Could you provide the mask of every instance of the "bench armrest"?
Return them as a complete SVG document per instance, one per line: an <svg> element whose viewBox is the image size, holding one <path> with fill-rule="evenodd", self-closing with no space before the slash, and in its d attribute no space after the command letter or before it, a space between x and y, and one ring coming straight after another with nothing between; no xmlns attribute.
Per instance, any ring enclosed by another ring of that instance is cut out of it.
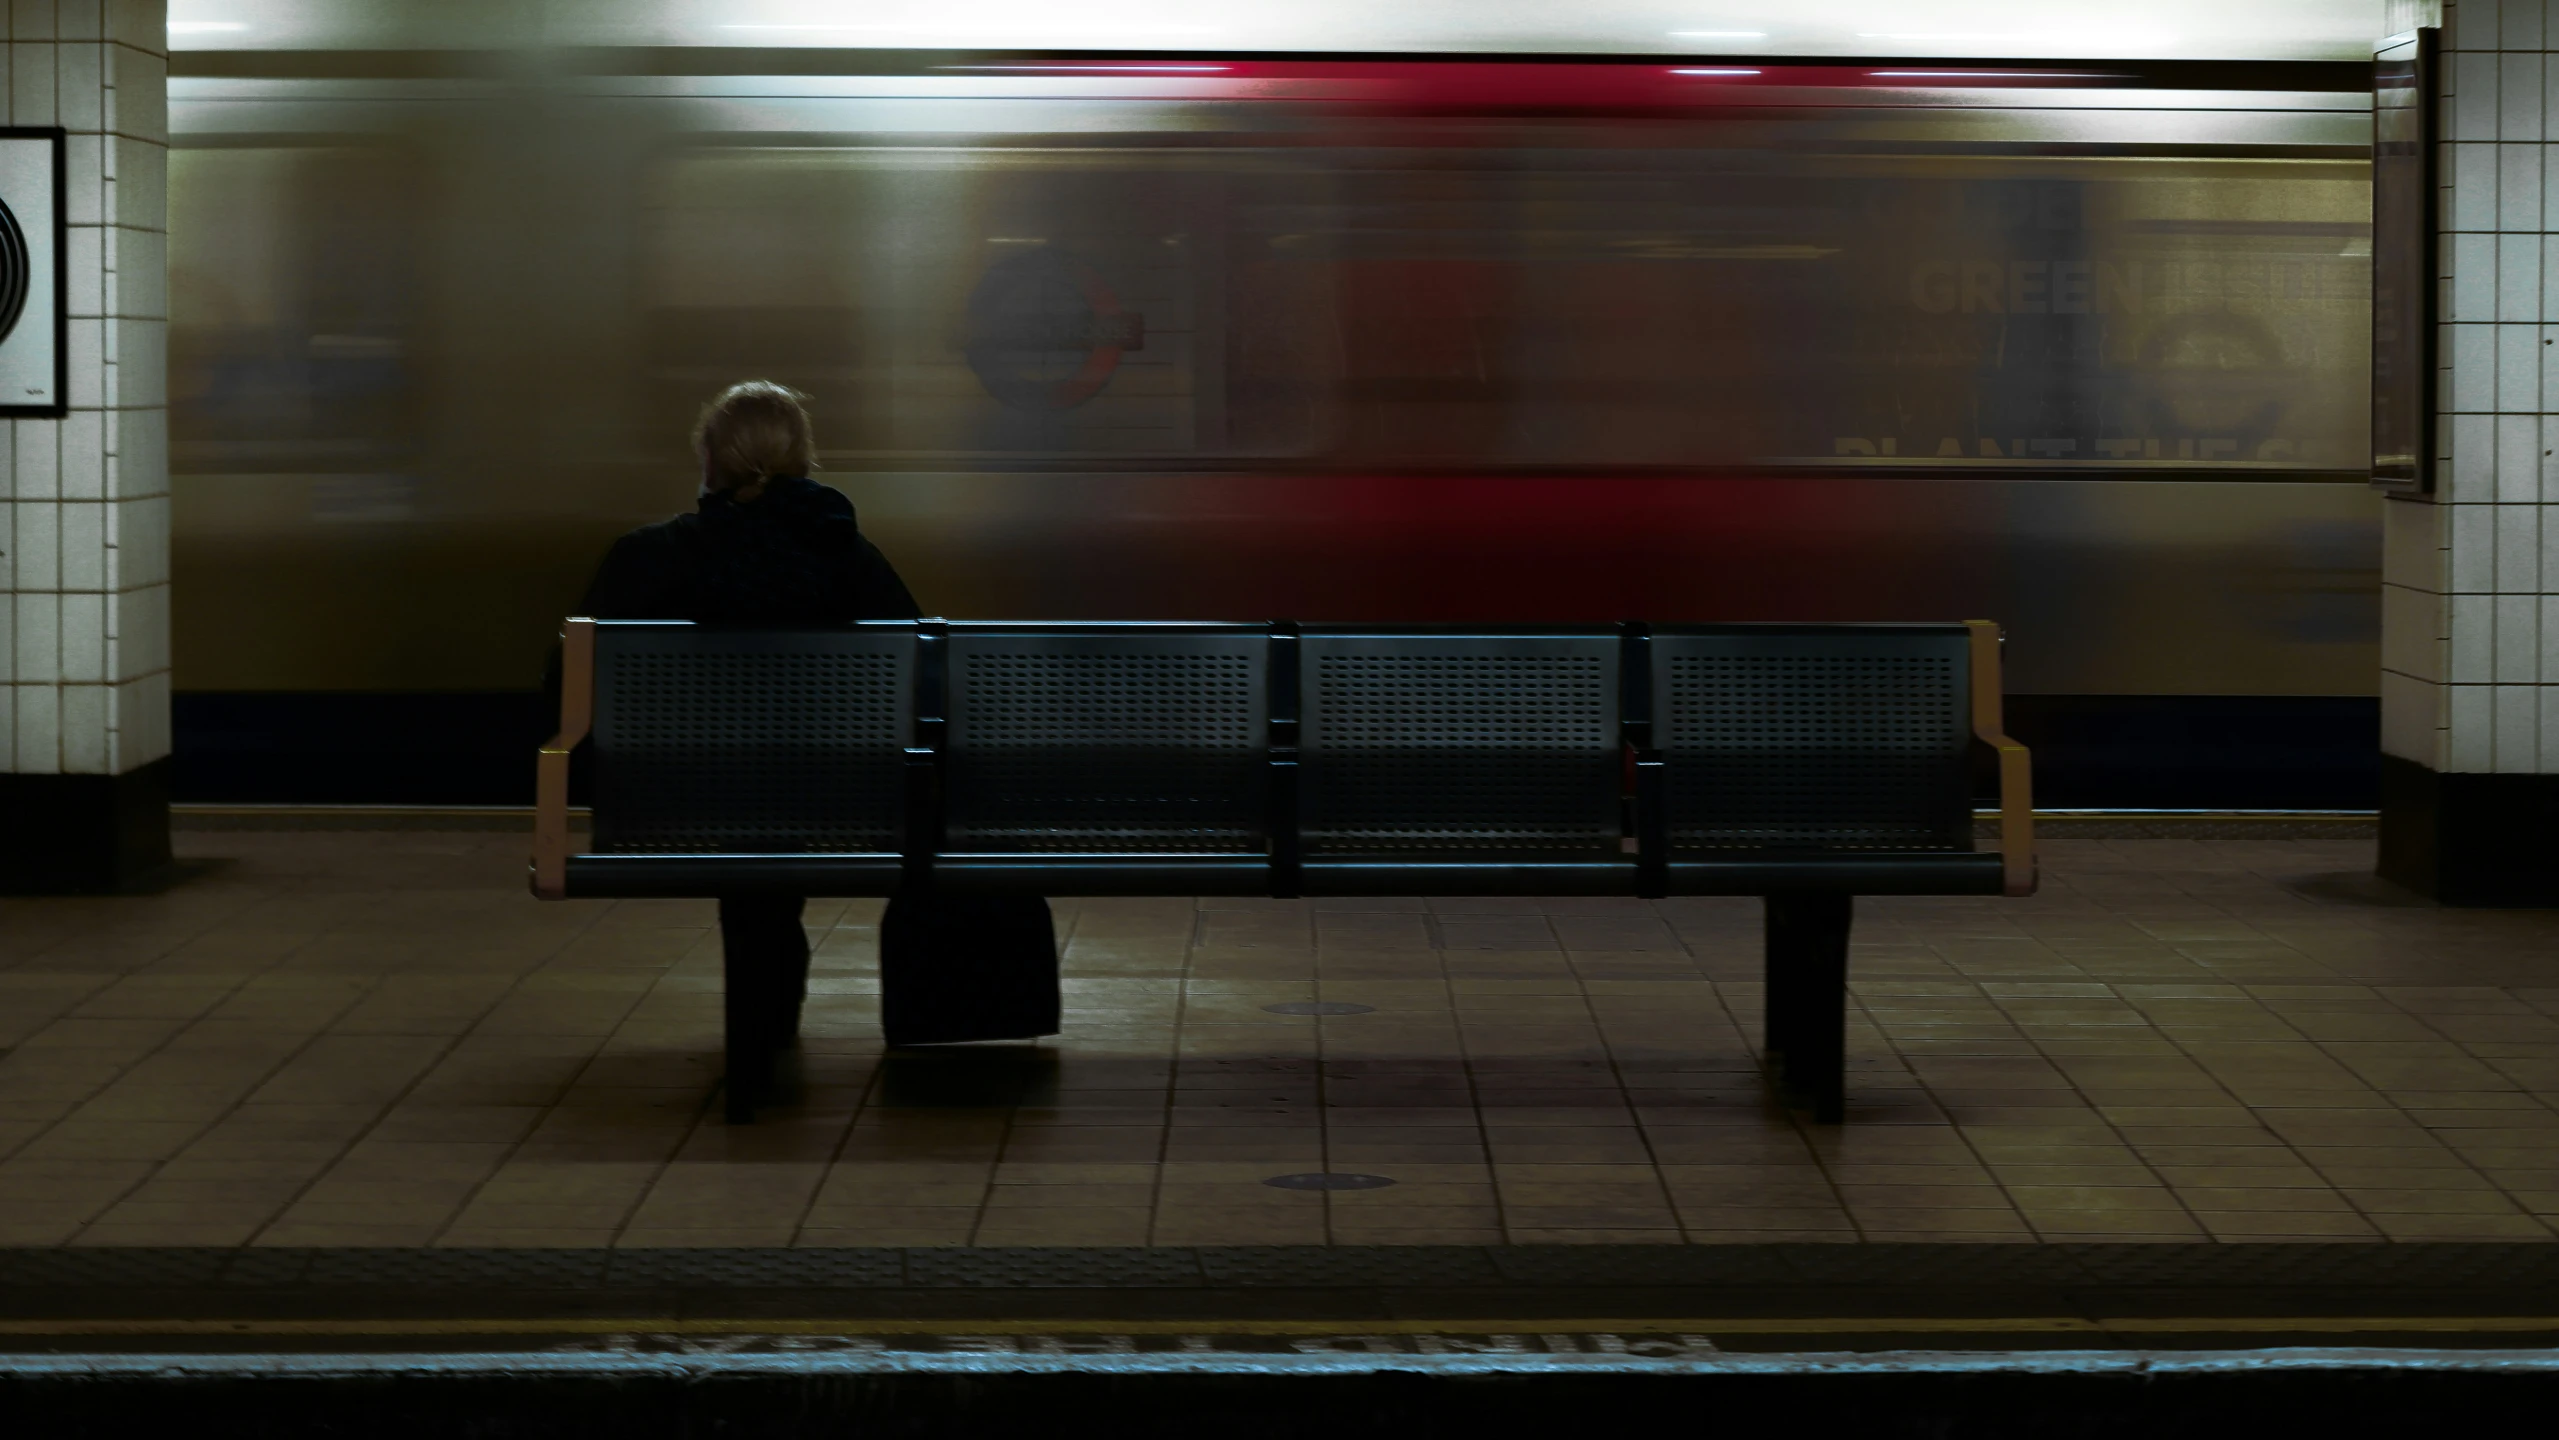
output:
<svg viewBox="0 0 2559 1440"><path fill-rule="evenodd" d="M1999 787L1999 836L2004 872L2003 893L2010 896L2029 896L2037 889L2038 875L2034 852L2030 752L2004 733L2002 712L2001 635L1996 621L1969 621L1973 724L1975 736L1997 755Z"/></svg>
<svg viewBox="0 0 2559 1440"><path fill-rule="evenodd" d="M531 876L532 892L541 899L560 899L565 896L567 861L570 850L569 823L569 778L572 751L588 737L592 724L594 672L594 620L572 617L564 623L560 730L540 751L537 763L537 796Z"/></svg>

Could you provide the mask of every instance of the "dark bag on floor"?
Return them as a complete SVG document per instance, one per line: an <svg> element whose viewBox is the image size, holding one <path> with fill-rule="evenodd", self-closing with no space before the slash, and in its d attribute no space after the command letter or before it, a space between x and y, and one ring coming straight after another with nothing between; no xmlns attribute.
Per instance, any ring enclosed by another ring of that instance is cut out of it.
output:
<svg viewBox="0 0 2559 1440"><path fill-rule="evenodd" d="M881 1016L887 1044L897 1046L1024 1038L1058 1033L1061 1013L1059 969L1049 904L1044 898L991 895L958 897L909 893L894 898L887 907L880 930Z"/></svg>

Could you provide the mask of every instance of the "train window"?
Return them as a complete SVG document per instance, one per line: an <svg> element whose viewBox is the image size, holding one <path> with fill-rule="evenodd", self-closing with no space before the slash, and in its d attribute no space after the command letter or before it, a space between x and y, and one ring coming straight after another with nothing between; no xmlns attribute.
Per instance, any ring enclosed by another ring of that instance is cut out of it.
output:
<svg viewBox="0 0 2559 1440"><path fill-rule="evenodd" d="M413 463L418 445L415 307L422 302L418 280L417 165L400 149L313 145L182 147L171 155L170 232L182 242L171 254L170 417L173 468L185 474L378 473Z"/></svg>
<svg viewBox="0 0 2559 1440"><path fill-rule="evenodd" d="M690 151L665 163L647 208L649 367L661 414L735 373L773 373L819 396L838 458L1276 458L1355 463L2157 469L2206 464L2281 472L2352 469L2364 429L2369 184L2360 161L2137 158L1824 159L1780 165L1750 150L1656 151L1624 149L1303 147L1284 162L1236 151L739 149Z"/></svg>
<svg viewBox="0 0 2559 1440"><path fill-rule="evenodd" d="M1306 450L1312 434L1264 409L1230 425L1220 208L1235 186L1269 182L1270 167L1235 159L1213 168L1192 157L1061 151L745 148L699 150L667 160L642 207L648 384L657 414L686 413L705 391L740 374L767 374L811 393L821 414L821 440L833 460L906 456L1137 457ZM1289 342L1240 347L1254 374L1289 389Z"/></svg>
<svg viewBox="0 0 2559 1440"><path fill-rule="evenodd" d="M182 689L397 688L439 684L447 673L421 661L458 613L489 608L464 584L443 588L451 571L411 543L437 508L420 316L435 300L421 280L429 212L420 153L405 144L339 143L339 137L223 137L215 143L180 143L169 153L169 447L172 575L189 597L171 613L177 685Z"/></svg>
<svg viewBox="0 0 2559 1440"><path fill-rule="evenodd" d="M694 503L684 429L717 385L764 374L814 394L826 471L928 606L955 615L1672 619L2002 615L2018 628L2017 685L2039 693L2360 693L2375 674L2379 502L2366 490L2371 224L2366 77L2320 92L2200 92L2106 82L2080 91L1914 92L1791 76L1690 107L1624 101L1625 69L1510 65L1443 85L1416 67L1359 65L1310 79L906 75L562 75L545 82L378 77L365 58L343 77L183 78L172 84L170 385L178 685L192 690L521 689L614 536Z"/></svg>

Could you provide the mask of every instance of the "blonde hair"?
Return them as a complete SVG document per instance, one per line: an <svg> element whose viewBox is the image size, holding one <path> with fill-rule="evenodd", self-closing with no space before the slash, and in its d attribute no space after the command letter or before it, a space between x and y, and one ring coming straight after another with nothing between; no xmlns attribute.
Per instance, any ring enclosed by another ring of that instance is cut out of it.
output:
<svg viewBox="0 0 2559 1440"><path fill-rule="evenodd" d="M778 476L804 476L816 467L812 427L800 393L770 381L750 380L731 385L705 404L692 433L695 452L706 464L707 478L720 490L732 489Z"/></svg>

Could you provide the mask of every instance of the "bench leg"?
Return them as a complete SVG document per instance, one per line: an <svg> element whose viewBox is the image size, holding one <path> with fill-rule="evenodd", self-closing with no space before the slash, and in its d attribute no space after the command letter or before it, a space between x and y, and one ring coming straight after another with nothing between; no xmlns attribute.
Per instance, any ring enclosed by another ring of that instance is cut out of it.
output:
<svg viewBox="0 0 2559 1440"><path fill-rule="evenodd" d="M1765 897L1766 933L1765 967L1766 1043L1775 1080L1792 1096L1809 1100L1820 1123L1837 1123L1844 1117L1844 1045L1847 951L1853 908L1851 896L1828 894L1775 894Z"/></svg>

